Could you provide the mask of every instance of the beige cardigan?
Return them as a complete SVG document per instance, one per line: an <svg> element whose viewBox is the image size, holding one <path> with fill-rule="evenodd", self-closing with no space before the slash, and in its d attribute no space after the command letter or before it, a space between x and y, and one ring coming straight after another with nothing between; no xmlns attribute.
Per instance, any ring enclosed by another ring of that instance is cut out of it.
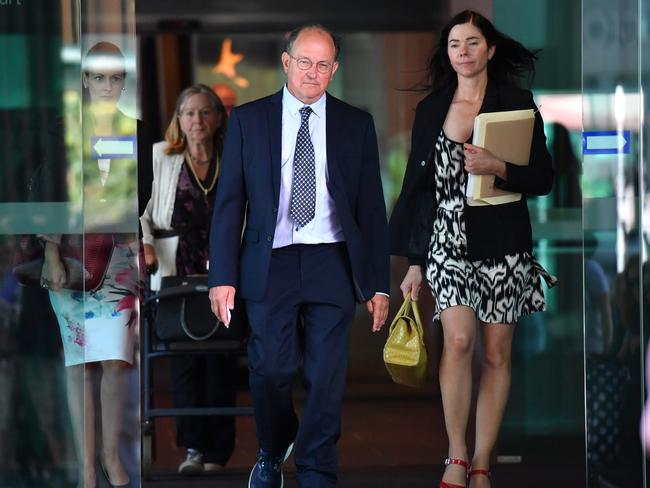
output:
<svg viewBox="0 0 650 488"><path fill-rule="evenodd" d="M160 278L164 276L172 276L176 275L175 257L176 253L177 238L158 239L157 243L153 236L154 229L165 230L171 230L171 222L179 176L184 160L183 154L165 154L164 150L167 145L166 140L153 144L153 178L152 195L140 220L144 244L150 244L155 247L158 258L158 271L151 277L151 288L155 290L159 289Z"/></svg>

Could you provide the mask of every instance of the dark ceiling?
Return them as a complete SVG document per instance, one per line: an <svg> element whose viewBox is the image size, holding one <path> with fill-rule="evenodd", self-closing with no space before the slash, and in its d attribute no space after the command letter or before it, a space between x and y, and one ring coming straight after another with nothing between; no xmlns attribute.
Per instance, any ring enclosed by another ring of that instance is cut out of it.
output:
<svg viewBox="0 0 650 488"><path fill-rule="evenodd" d="M415 1L383 0L313 0L309 1L267 0L136 0L136 6L138 29L140 33L158 31L204 31L239 32L282 31L303 23L321 23L337 31L394 31L414 30L425 31L434 30L448 18L448 0Z"/></svg>

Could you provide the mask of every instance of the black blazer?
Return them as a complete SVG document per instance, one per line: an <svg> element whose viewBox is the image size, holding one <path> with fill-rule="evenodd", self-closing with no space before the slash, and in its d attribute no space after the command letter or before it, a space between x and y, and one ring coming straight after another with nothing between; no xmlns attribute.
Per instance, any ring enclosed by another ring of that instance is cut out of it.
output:
<svg viewBox="0 0 650 488"><path fill-rule="evenodd" d="M412 132L411 147L402 189L389 223L391 254L408 257L410 264L424 264L432 231L436 208L434 154L435 142L441 130L456 88L456 83L431 93L418 104ZM468 252L470 261L532 251L532 234L525 194L543 195L550 192L554 173L543 130L543 120L537 111L535 123L529 165L519 166L506 162L507 181L496 178L495 187L524 194L521 200L507 204L491 206L465 206L465 212ZM480 113L536 108L530 91L489 81Z"/></svg>
<svg viewBox="0 0 650 488"><path fill-rule="evenodd" d="M238 107L231 112L222 160L211 229L209 286L226 285L234 286L242 298L255 301L263 298L267 286L274 233L276 226L281 176L282 122L282 90L273 95ZM388 232L380 172L376 133L371 115L347 104L327 94L326 115L326 140L328 180L328 189L334 201L338 219L342 227L357 300L362 303L372 298L376 292L389 293L389 273ZM246 224L242 242L241 237L244 220Z"/></svg>

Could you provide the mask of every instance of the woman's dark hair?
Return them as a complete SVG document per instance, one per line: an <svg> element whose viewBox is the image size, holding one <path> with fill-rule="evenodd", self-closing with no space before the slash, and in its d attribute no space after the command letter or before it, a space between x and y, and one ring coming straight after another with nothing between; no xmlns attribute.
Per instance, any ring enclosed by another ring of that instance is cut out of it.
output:
<svg viewBox="0 0 650 488"><path fill-rule="evenodd" d="M535 68L533 63L537 58L536 53L527 49L521 44L497 30L489 20L479 13L471 10L466 10L457 14L445 25L440 34L438 43L433 52L428 65L428 78L424 88L433 90L447 86L456 81L456 74L452 67L447 51L448 40L450 32L454 26L469 23L479 29L485 38L489 47L495 46L496 50L488 64L488 78L503 84L516 85L523 78L527 78L530 83L534 77Z"/></svg>
<svg viewBox="0 0 650 488"><path fill-rule="evenodd" d="M215 132L213 140L215 153L220 156L223 150L228 119L227 113L222 101L211 88L203 84L195 84L183 90L177 98L174 114L165 134L165 139L168 144L165 150L165 154L179 154L184 152L187 147L187 142L180 126L180 118L183 107L188 99L193 95L202 94L207 96L220 118L220 122Z"/></svg>

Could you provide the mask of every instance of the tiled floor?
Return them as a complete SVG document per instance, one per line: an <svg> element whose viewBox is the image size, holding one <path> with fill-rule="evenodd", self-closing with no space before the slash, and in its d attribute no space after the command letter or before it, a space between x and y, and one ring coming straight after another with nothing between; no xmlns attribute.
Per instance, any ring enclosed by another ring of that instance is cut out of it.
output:
<svg viewBox="0 0 650 488"><path fill-rule="evenodd" d="M369 469L343 470L340 476L338 488L435 488L441 470L422 467L419 468ZM504 488L578 488L585 486L584 480L571 470L561 469L546 470L541 473L520 468L511 467L494 474L493 481L493 487ZM152 481L144 483L142 487L151 488L179 488L183 487L194 488L242 488L247 486L248 472L239 472L234 471L221 474L217 477L199 477L191 479L182 478L174 474L168 474ZM290 472L285 478L285 488L297 488L297 483Z"/></svg>
<svg viewBox="0 0 650 488"><path fill-rule="evenodd" d="M447 444L439 395L433 379L425 390L416 390L395 385L388 378L381 357L385 334L370 334L367 315L361 313L351 332L349 373L342 419L342 435L339 445L340 488L429 488L436 487L442 472L442 462L446 454ZM502 452L508 454L526 452L521 464L494 466L493 486L501 488L579 488L585 486L583 465L584 443L581 439L554 439L523 440L531 445L521 446L522 441L516 439L515 445L504 441ZM247 486L247 479L257 451L253 418L240 416L237 420L236 449L225 471L220 474L189 479L180 477L174 470L185 455L175 444L175 425L172 419L155 420L157 454L153 467L153 478L142 485L148 488L173 488L190 487L239 488ZM297 488L293 475L293 463L291 458L286 465L286 488ZM435 332L427 335L433 365L438 347ZM250 405L250 396L242 393L238 400L240 404ZM169 397L159 393L160 406L168 405ZM301 404L301 392L296 388L296 405ZM155 370L165 376L164 364Z"/></svg>
<svg viewBox="0 0 650 488"><path fill-rule="evenodd" d="M345 403L342 426L342 437L339 443L339 465L343 469L367 466L390 468L396 466L404 467L432 465L444 458L446 446L444 441L440 438L439 429L443 425L439 403L422 399L417 399L407 403L402 400L386 400L381 402L366 400L350 400ZM184 455L183 451L174 445L175 427L173 419L158 419L156 423L156 440L157 456L154 463L154 469L172 469L178 464ZM255 461L257 446L254 433L254 420L250 417L238 417L237 422L236 448L229 464L228 469L248 469Z"/></svg>
<svg viewBox="0 0 650 488"><path fill-rule="evenodd" d="M440 402L436 397L407 393L406 397L399 398L388 395L382 400L361 394L347 399L344 405L343 434L339 443L340 488L394 487L399 488L434 487L442 471L441 460L445 457L446 446ZM152 479L142 485L147 488L214 487L246 487L250 466L254 463L256 448L253 419L249 417L237 418L237 433L236 450L226 471L218 475L202 476L190 479L181 477L174 471L183 454L174 444L174 425L171 419L158 420L156 429L158 452ZM533 466L529 465L499 465L494 470L493 486L504 488L525 486L529 488L574 488L584 486L584 471L578 466ZM292 459L287 462L285 488L296 488L297 484L293 476ZM549 446L541 446L545 451Z"/></svg>

